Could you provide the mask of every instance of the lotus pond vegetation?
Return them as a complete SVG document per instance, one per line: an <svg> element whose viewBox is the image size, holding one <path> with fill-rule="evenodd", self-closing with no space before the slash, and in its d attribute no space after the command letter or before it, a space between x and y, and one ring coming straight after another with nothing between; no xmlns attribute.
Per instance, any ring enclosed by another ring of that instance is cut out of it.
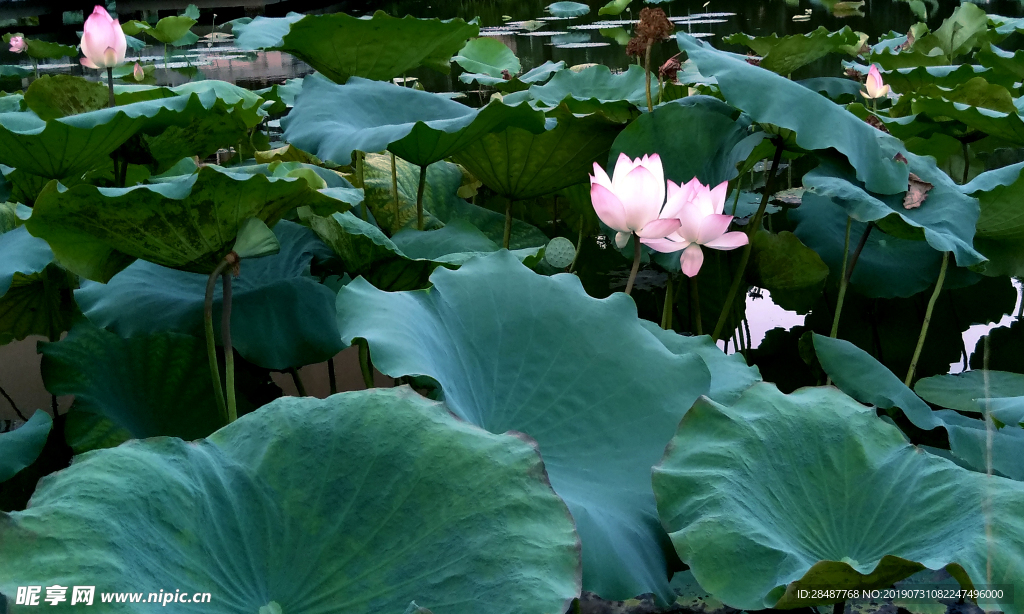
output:
<svg viewBox="0 0 1024 614"><path fill-rule="evenodd" d="M284 54L308 65L311 74L253 90L213 78L158 84L160 62L134 57L145 44L172 50L197 43L198 8L155 21L122 20L100 5L85 19L78 48L10 30L4 46L37 66L0 66L17 86L0 95L0 344L40 337L41 375L53 407L25 408L0 387L13 415L0 439L0 612L79 611L88 603L99 612L545 614L624 612L1024 612L1024 325L1017 319L1024 254L1024 18L996 15L969 1L928 22L921 1L905 7L920 19L906 30L871 35L847 27L787 35L702 37L657 5L617 0L601 6L555 1L544 18L505 26L542 34L596 13L625 60L620 65L524 62L502 36L471 19L332 13L234 19L212 29L246 52ZM802 320L751 337L752 306L768 299ZM338 391L337 356L358 355L359 390ZM298 368L325 371L330 395L308 395ZM38 72L39 60L66 56L85 74ZM424 71L452 76L455 91L428 91ZM272 374L291 377L297 394L284 396ZM812 63L833 73L800 78ZM986 327L973 349L964 333Z"/></svg>

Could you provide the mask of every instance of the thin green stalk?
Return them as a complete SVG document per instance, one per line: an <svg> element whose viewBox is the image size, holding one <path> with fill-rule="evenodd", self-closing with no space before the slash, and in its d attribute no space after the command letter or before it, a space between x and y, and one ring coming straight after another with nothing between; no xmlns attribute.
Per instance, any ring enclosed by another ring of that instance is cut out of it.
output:
<svg viewBox="0 0 1024 614"><path fill-rule="evenodd" d="M935 288L927 306L924 319L916 348L906 377L904 383L909 387L913 379L919 358L923 348L935 304L941 291L948 266L949 256L949 252L943 252L943 258Z"/></svg>
<svg viewBox="0 0 1024 614"><path fill-rule="evenodd" d="M513 199L509 198L507 204L505 214L505 220L503 236L503 247L506 249L510 249L510 243L512 224L512 213Z"/></svg>
<svg viewBox="0 0 1024 614"><path fill-rule="evenodd" d="M28 419L20 410L11 396L0 386L0 395L2 395L14 411L22 421L27 421Z"/></svg>
<svg viewBox="0 0 1024 614"><path fill-rule="evenodd" d="M373 368L368 343L365 339L360 338L355 340L358 347L360 368L366 389L375 388L373 378Z"/></svg>
<svg viewBox="0 0 1024 614"><path fill-rule="evenodd" d="M670 273L666 283L664 299L661 328L665 330L670 330L672 326L673 294L673 281Z"/></svg>
<svg viewBox="0 0 1024 614"><path fill-rule="evenodd" d="M695 332L698 336L703 335L702 324L699 296L698 285L696 277L689 278L690 282L691 293L693 298L695 316Z"/></svg>
<svg viewBox="0 0 1024 614"><path fill-rule="evenodd" d="M630 295L636 277L638 272L641 256L641 246L639 238L635 233L633 233L634 251L634 259L631 271L626 285L625 294Z"/></svg>
<svg viewBox="0 0 1024 614"><path fill-rule="evenodd" d="M427 166L421 166L418 184L417 195L417 201L416 205L417 211L417 230L424 230L423 198L425 187L427 170Z"/></svg>
<svg viewBox="0 0 1024 614"><path fill-rule="evenodd" d="M653 107L651 91L651 75L650 66L651 52L653 45L648 45L646 49L644 69L645 69L646 95L647 104L649 113L653 110Z"/></svg>
<svg viewBox="0 0 1024 614"><path fill-rule="evenodd" d="M296 387L297 392L299 396L303 397L308 396L306 389L299 373L294 367L293 367L288 370L290 374Z"/></svg>
<svg viewBox="0 0 1024 614"><path fill-rule="evenodd" d="M584 225L585 222L583 217L581 215L579 234L575 252L574 257L567 271L567 272L572 273L579 257L580 252L582 248Z"/></svg>
<svg viewBox="0 0 1024 614"><path fill-rule="evenodd" d="M775 138L776 149L771 168L767 172L764 192L759 208L748 225L747 232L749 240L742 248L739 266L735 274L724 304L712 336L713 340L717 341L724 327L745 274L745 270L749 259L752 247L752 240L756 232L760 229L763 216L772 192L776 172L781 159L784 148L784 141L780 138Z"/></svg>
<svg viewBox="0 0 1024 614"><path fill-rule="evenodd" d="M396 233L400 227L400 202L398 188L397 171L396 158L394 153L390 154L393 197L394 199L395 231Z"/></svg>
<svg viewBox="0 0 1024 614"><path fill-rule="evenodd" d="M222 260L208 278L204 304L204 323L207 351L215 399L222 414L226 419L228 414L222 386L216 350L216 342L213 321L213 302L215 285L222 272L230 265L226 260Z"/></svg>
<svg viewBox="0 0 1024 614"><path fill-rule="evenodd" d="M225 359L225 385L228 422L234 422L237 418L236 402L234 380L234 365L230 326L232 298L232 273L231 268L226 268L222 273L222 340ZM237 264L237 257L231 265ZM233 251L224 260L233 255Z"/></svg>
<svg viewBox="0 0 1024 614"><path fill-rule="evenodd" d="M365 191L365 171L364 166L365 162L365 153L361 151L355 151L356 173L356 178L359 184L359 187ZM361 211L362 217L364 221L369 221L369 210L365 200L362 204Z"/></svg>
<svg viewBox="0 0 1024 614"><path fill-rule="evenodd" d="M329 381L329 386L330 394L333 395L337 393L337 386L335 369L334 358L332 357L327 360L328 375Z"/></svg>
<svg viewBox="0 0 1024 614"><path fill-rule="evenodd" d="M962 142L962 147L964 162L964 167L962 184L967 184L969 179L970 161L970 151L968 143L965 141Z"/></svg>
<svg viewBox="0 0 1024 614"><path fill-rule="evenodd" d="M852 217L848 216L845 233L844 247L842 268L837 306L836 305L830 336L832 338L836 338L843 303L847 287L847 274L849 254L850 238L852 223Z"/></svg>
<svg viewBox="0 0 1024 614"><path fill-rule="evenodd" d="M113 80L112 67L107 67L108 87L109 98L108 101L108 106L112 108L116 106L113 85Z"/></svg>
<svg viewBox="0 0 1024 614"><path fill-rule="evenodd" d="M732 208L731 215L735 216L738 206L738 202L741 191L740 189L741 185L741 178L737 178L737 184L735 188L734 200Z"/></svg>

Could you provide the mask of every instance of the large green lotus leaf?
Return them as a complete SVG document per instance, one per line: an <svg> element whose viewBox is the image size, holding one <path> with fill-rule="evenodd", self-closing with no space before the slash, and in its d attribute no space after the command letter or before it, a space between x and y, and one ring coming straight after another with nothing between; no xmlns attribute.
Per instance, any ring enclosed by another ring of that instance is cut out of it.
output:
<svg viewBox="0 0 1024 614"><path fill-rule="evenodd" d="M521 63L514 53L509 47L499 40L487 37L481 37L469 41L452 59L468 72L473 73L482 73L495 78L502 78L506 72L511 76L517 74L521 69Z"/></svg>
<svg viewBox="0 0 1024 614"><path fill-rule="evenodd" d="M923 113L931 117L949 118L960 122L973 129L1004 140L1018 146L1024 145L1024 120L1018 112L1002 112L974 106L964 103L935 98L922 98L911 102L912 113Z"/></svg>
<svg viewBox="0 0 1024 614"><path fill-rule="evenodd" d="M804 314L814 307L829 274L829 268L815 251L806 246L792 232L782 231L777 234L759 230L753 238L750 265L746 272L749 283L769 291L774 302L782 308Z"/></svg>
<svg viewBox="0 0 1024 614"><path fill-rule="evenodd" d="M844 208L849 216L860 222L874 222L886 233L900 238L925 241L938 252L952 252L958 266L970 266L984 262L985 258L973 248L974 228L979 216L979 205L975 199L964 194L952 180L935 166L934 159L907 153L908 167L921 180L932 184L925 201L918 208L904 208L904 194L888 195L870 192L855 176L851 169L826 161L803 177L804 186L809 192L827 197L834 203Z"/></svg>
<svg viewBox="0 0 1024 614"><path fill-rule="evenodd" d="M991 416L1005 425L1015 425L1024 427L1024 396L1019 397L1010 397L990 399L987 400Z"/></svg>
<svg viewBox="0 0 1024 614"><path fill-rule="evenodd" d="M929 288L937 281L942 255L925 242L901 238L873 229L858 259L850 280L850 287L864 297L877 298L910 297ZM848 211L829 198L809 191L804 193L801 206L787 212L787 217L796 223L794 234L806 245L815 251L830 269L832 282L837 283L842 275L843 254ZM973 284L979 276L961 268L953 267L948 270L944 288ZM854 221L851 227L850 238L851 252L859 242L868 225L864 222Z"/></svg>
<svg viewBox="0 0 1024 614"><path fill-rule="evenodd" d="M109 105L109 90L103 84L72 75L43 75L31 83L25 93L24 103L44 121L105 108Z"/></svg>
<svg viewBox="0 0 1024 614"><path fill-rule="evenodd" d="M260 174L241 174L214 166L204 166L196 173L163 183L125 188L98 188L84 184L68 188L54 181L44 189L25 225L31 233L47 241L61 264L86 278L105 282L137 257L161 265L208 274L230 249L242 220L255 216L271 226L288 211L313 199L313 190L304 178L269 178ZM339 202L339 208L347 208L347 204Z"/></svg>
<svg viewBox="0 0 1024 614"><path fill-rule="evenodd" d="M817 30L804 34L798 34L780 37L774 33L768 36L752 37L743 33L738 33L722 38L725 43L736 45L745 45L762 57L759 66L785 76L789 75L799 68L816 61L831 53L845 52L849 48L856 50L861 41L861 36L847 25L837 32L831 32L821 25Z"/></svg>
<svg viewBox="0 0 1024 614"><path fill-rule="evenodd" d="M321 159L345 165L352 163L352 151L377 152L387 149L415 165L426 166L450 156L487 133L515 126L535 134L545 130L544 114L525 105L509 106L496 101L481 109L475 109L437 94L354 77L344 85L337 85L317 76L307 77L294 108L282 122L285 140Z"/></svg>
<svg viewBox="0 0 1024 614"><path fill-rule="evenodd" d="M922 99L929 98L949 102L964 104L981 109L992 110L1004 113L1016 113L1016 108L1010 91L1004 86L990 83L981 77L975 77L963 83L950 88L946 88L935 85L924 85L911 96L904 96L893 107L891 111L892 116L897 117L904 116L921 111L914 111L915 103ZM940 124L944 123L944 116L929 117ZM923 108L917 104L918 109Z"/></svg>
<svg viewBox="0 0 1024 614"><path fill-rule="evenodd" d="M980 174L961 189L979 200L981 210L976 229L975 243L978 249L990 259L984 264L983 273L990 275L1024 275L1024 187L1024 162Z"/></svg>
<svg viewBox="0 0 1024 614"><path fill-rule="evenodd" d="M516 434L495 435L452 417L443 407L404 388L347 393L322 400L310 397L281 399L193 444L165 436L81 455L71 467L42 482L27 510L0 516L0 591L13 596L17 586L38 584L154 587L188 587L213 593L213 600L200 609L213 614L354 612L358 613L403 612L412 599L439 614L564 612L579 593L579 541L564 503L553 493L536 447ZM109 612L166 612L160 604L102 605ZM52 610L74 613L69 599ZM14 605L15 614L32 610Z"/></svg>
<svg viewBox="0 0 1024 614"><path fill-rule="evenodd" d="M333 292L310 275L310 262L330 257L330 250L307 228L282 220L273 228L282 248L278 254L241 262L240 275L232 283L232 345L243 358L264 368L282 370L325 361L343 348L334 320ZM207 276L163 267L144 261L137 261L104 284L86 282L76 293L76 300L90 321L127 338L158 332L171 331L203 338L203 306ZM219 283L214 296L215 321L220 323L221 291Z"/></svg>
<svg viewBox="0 0 1024 614"><path fill-rule="evenodd" d="M550 107L555 107L568 97L581 101L589 101L601 104L623 101L646 108L646 76L643 67L631 64L625 71L613 74L607 66L596 64L579 71L565 70L557 72L545 85L532 85L529 90L530 97ZM657 79L652 79L652 95L656 101L658 94Z"/></svg>
<svg viewBox="0 0 1024 614"><path fill-rule="evenodd" d="M736 56L718 51L681 32L677 38L681 50L685 51L703 75L716 78L726 102L746 112L756 121L795 131L796 145L807 150L821 150L834 149L845 155L857 172L857 177L872 191L881 194L895 194L907 191L908 167L895 159L898 152L907 155L905 146L897 139L872 127L821 95L770 71L750 64Z"/></svg>
<svg viewBox="0 0 1024 614"><path fill-rule="evenodd" d="M662 160L666 178L682 184L696 177L703 183L712 186L735 178L738 174L737 166L746 160L753 150L764 138L764 133L749 133L750 121L743 118L734 118L735 110L714 98L703 96L690 96L661 105L630 123L616 138L609 155L609 168L613 167L620 152L634 158L647 154L658 153Z"/></svg>
<svg viewBox="0 0 1024 614"><path fill-rule="evenodd" d="M362 203L364 196L363 190L356 188L338 172L313 164L296 161L274 161L263 164L249 164L231 167L231 171L241 174L260 174L268 177L285 178L291 177L304 179L314 191L310 193L303 205L308 207L315 213L321 215L329 215L340 210L347 210ZM191 162L191 159L186 159L181 162ZM149 182L158 182L151 177Z"/></svg>
<svg viewBox="0 0 1024 614"><path fill-rule="evenodd" d="M371 18L356 18L343 13L320 15L301 15L294 12L283 18L258 17L247 24L236 24L233 30L237 38L236 44L241 49L281 50L296 56L337 83L343 83L353 76L376 80L388 81L420 66L426 66L446 74L450 71L450 59L471 38L479 35L479 26L460 19L445 20L392 17L378 10Z"/></svg>
<svg viewBox="0 0 1024 614"><path fill-rule="evenodd" d="M899 429L875 417L875 409L864 406L833 388L805 388L786 396L769 383L751 386L730 408L702 398L686 414L653 477L659 512L678 552L701 586L730 606L749 610L832 603L796 597L802 588L873 589L886 587L923 569L946 568L966 586L998 583L1024 587L1024 518L1019 511L1024 502L1024 484L971 472L907 443ZM1002 603L1005 612L1022 612L1020 604Z"/></svg>
<svg viewBox="0 0 1024 614"><path fill-rule="evenodd" d="M926 88L937 87L951 89L964 84L975 78L982 77L986 82L1012 89L1014 84L1014 79L1001 76L991 69L970 64L948 66L918 66L885 71L882 76L885 83L889 85L893 91L901 94L914 93ZM870 67L859 64L844 64L845 68L851 68L864 75L868 73Z"/></svg>
<svg viewBox="0 0 1024 614"><path fill-rule="evenodd" d="M537 134L515 126L510 126L502 131L485 134L453 156L455 161L464 166L486 186L505 198L520 200L549 194L587 180L595 161L603 161L616 137L623 128L622 124L609 118L601 112L580 116L561 106L552 113L558 124L553 129Z"/></svg>
<svg viewBox="0 0 1024 614"><path fill-rule="evenodd" d="M60 341L40 344L39 351L43 356L41 370L47 390L53 395L75 395L73 411L101 416L136 438L171 436L189 440L208 436L226 423L226 416L222 415L215 400L205 344L202 338L167 332L151 334L143 333L124 338L95 326L87 321L81 321Z"/></svg>
<svg viewBox="0 0 1024 614"><path fill-rule="evenodd" d="M1010 81L1011 87L1014 82L1020 82L1024 77L1024 50L1007 51L993 45L976 51L975 58L982 66L989 68L993 72Z"/></svg>
<svg viewBox="0 0 1024 614"><path fill-rule="evenodd" d="M826 96L833 101L841 104L845 104L860 99L860 93L862 86L859 82L851 79L836 77L815 77L796 81L801 85Z"/></svg>
<svg viewBox="0 0 1024 614"><path fill-rule="evenodd" d="M968 2L958 6L951 16L944 20L940 27L917 40L913 43L912 50L930 55L938 51L951 63L954 58L967 53L981 44L990 40L988 29L988 17L984 11L976 5Z"/></svg>
<svg viewBox="0 0 1024 614"><path fill-rule="evenodd" d="M0 235L0 344L23 339L31 335L40 335L53 339L59 338L60 334L69 329L77 309L71 293L77 282L72 275L53 262L53 254L46 242L30 235L24 227L19 227Z"/></svg>
<svg viewBox="0 0 1024 614"><path fill-rule="evenodd" d="M1024 481L1024 457L1020 452L1024 447L1024 428L1013 424L997 428L993 423L988 430L984 420L964 415L952 410L940 410L935 412L943 421L948 437L952 459L968 469L981 473L987 473L990 465L995 474L1019 481Z"/></svg>
<svg viewBox="0 0 1024 614"><path fill-rule="evenodd" d="M984 411L983 403L986 398L996 398L1024 396L1024 375L1001 371L972 370L956 375L939 375L919 380L915 385L915 392L928 402L941 407L967 412L980 413Z"/></svg>
<svg viewBox="0 0 1024 614"><path fill-rule="evenodd" d="M13 431L0 434L0 483L8 480L20 471L33 463L40 455L52 427L52 419L45 411L37 410L25 424Z"/></svg>
<svg viewBox="0 0 1024 614"><path fill-rule="evenodd" d="M239 97L232 104L218 98L218 88L196 86L196 90L187 95L157 99L45 121L30 111L6 113L0 113L0 163L46 178L59 179L80 175L101 164L110 165L110 154L138 132L159 133L171 127L184 127L199 121L205 125L215 122L232 123L235 116L248 118L259 111L258 106L250 109L247 98Z"/></svg>
<svg viewBox="0 0 1024 614"><path fill-rule="evenodd" d="M483 73L464 73L459 76L460 81L467 83L477 82L482 85L491 86L502 92L514 92L528 90L531 85L543 83L557 73L565 68L565 61L554 62L549 60L521 75L513 75L511 79L505 80L504 75L494 76Z"/></svg>
<svg viewBox="0 0 1024 614"><path fill-rule="evenodd" d="M887 410L896 408L901 409L910 421L920 429L929 430L942 425L942 421L929 406L887 368L862 349L847 341L814 334L813 339L814 348L820 365L839 389L858 400Z"/></svg>
<svg viewBox="0 0 1024 614"><path fill-rule="evenodd" d="M573 514L583 545L584 588L611 600L653 592L671 601L664 547L668 544L655 516L649 472L677 422L694 398L709 391L710 375L696 354L676 355L641 325L631 300L621 293L600 301L587 296L576 276L564 274L547 277L534 274L506 251L469 261L456 271L435 269L430 291L383 293L359 278L340 290L337 304L339 327L345 340L366 338L376 368L392 376L425 375L440 383L447 406L461 418L495 433L519 429L537 440L555 491L565 500Z"/></svg>

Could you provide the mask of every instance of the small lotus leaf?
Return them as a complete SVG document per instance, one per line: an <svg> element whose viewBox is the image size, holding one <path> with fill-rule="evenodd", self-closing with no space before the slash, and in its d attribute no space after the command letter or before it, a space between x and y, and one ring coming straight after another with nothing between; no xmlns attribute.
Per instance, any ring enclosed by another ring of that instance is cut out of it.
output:
<svg viewBox="0 0 1024 614"><path fill-rule="evenodd" d="M0 483L8 480L20 471L33 463L40 455L52 427L52 419L45 411L37 410L25 424L15 430L0 434Z"/></svg>

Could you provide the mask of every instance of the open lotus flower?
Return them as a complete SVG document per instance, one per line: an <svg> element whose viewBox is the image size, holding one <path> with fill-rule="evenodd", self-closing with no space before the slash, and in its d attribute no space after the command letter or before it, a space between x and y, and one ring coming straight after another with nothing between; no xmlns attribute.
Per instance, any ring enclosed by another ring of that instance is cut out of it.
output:
<svg viewBox="0 0 1024 614"><path fill-rule="evenodd" d="M594 173L591 177L591 196L596 215L608 226L617 231L615 238L616 245L620 248L624 247L633 233L642 238L662 238L680 228L680 221L673 216L662 216L662 208L665 203L666 185L660 156L655 154L632 160L624 153L619 156L611 179L598 164L594 163Z"/></svg>
<svg viewBox="0 0 1024 614"><path fill-rule="evenodd" d="M127 42L118 20L112 18L103 7L96 5L91 15L86 19L81 44L82 51L86 57L80 60L81 64L87 67L97 69L111 68L119 65L124 62L127 46Z"/></svg>
<svg viewBox="0 0 1024 614"><path fill-rule="evenodd" d="M865 90L860 91L863 97L871 99L883 98L887 96L891 87L884 83L881 75L877 66L873 64L870 68L865 85Z"/></svg>
<svg viewBox="0 0 1024 614"><path fill-rule="evenodd" d="M671 253L682 250L680 261L683 273L690 277L697 275L703 263L704 257L701 246L722 250L732 250L747 244L749 239L744 232L728 231L733 216L723 214L728 183L724 182L712 189L695 179L681 187L668 181L669 197L663 215L677 216L680 222L679 229L663 238L641 238L642 243L661 253Z"/></svg>
<svg viewBox="0 0 1024 614"><path fill-rule="evenodd" d="M10 47L10 51L14 53L22 53L27 48L27 44L23 36L12 36L9 41Z"/></svg>

